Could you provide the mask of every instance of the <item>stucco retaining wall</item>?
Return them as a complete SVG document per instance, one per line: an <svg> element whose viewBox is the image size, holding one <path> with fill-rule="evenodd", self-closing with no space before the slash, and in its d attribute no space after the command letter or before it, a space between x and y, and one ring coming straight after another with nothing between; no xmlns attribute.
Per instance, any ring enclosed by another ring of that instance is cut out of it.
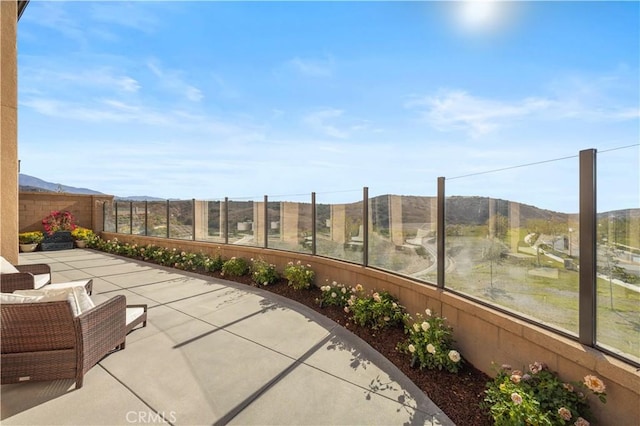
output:
<svg viewBox="0 0 640 426"><path fill-rule="evenodd" d="M107 233L103 233L103 238L144 245L150 244L187 251L207 253L211 255L219 254L225 259L235 256L246 258L261 258L276 265L280 271L291 261L299 260L310 265L316 274L316 284L322 285L327 281L335 281L349 285L361 284L367 289L386 290L397 297L410 313L423 312L427 308L446 317L453 328L457 346L464 358L477 368L492 376L494 375L493 364L511 364L514 368L527 369L529 364L538 361L544 362L565 381L581 381L586 374L594 374L603 379L607 387L607 405L594 400L590 406L601 425L635 425L640 423L640 374L637 368L618 359L607 355L596 349L584 346L570 339L470 300L443 290L383 271L327 258L291 252L250 247Z"/></svg>

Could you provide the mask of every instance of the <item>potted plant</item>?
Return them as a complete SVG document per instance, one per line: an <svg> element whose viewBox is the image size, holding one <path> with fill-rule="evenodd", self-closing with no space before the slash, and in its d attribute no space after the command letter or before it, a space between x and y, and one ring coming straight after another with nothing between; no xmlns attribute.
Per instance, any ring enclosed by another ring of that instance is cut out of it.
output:
<svg viewBox="0 0 640 426"><path fill-rule="evenodd" d="M82 248L86 247L87 242L95 236L94 232L90 229L78 226L78 227L71 231L71 235L75 241L77 247Z"/></svg>
<svg viewBox="0 0 640 426"><path fill-rule="evenodd" d="M60 250L73 248L74 242L71 232L76 228L75 218L71 212L67 211L53 211L43 219L42 222L46 235L41 244L42 250Z"/></svg>
<svg viewBox="0 0 640 426"><path fill-rule="evenodd" d="M43 240L44 236L42 232L38 231L19 233L19 244L21 252L31 252L35 251L39 243Z"/></svg>

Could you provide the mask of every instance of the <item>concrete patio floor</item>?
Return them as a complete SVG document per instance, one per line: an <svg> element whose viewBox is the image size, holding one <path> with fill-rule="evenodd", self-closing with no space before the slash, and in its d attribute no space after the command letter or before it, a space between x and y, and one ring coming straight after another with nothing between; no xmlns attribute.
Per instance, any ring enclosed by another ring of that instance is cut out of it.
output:
<svg viewBox="0 0 640 426"><path fill-rule="evenodd" d="M300 304L253 287L136 261L91 250L74 249L20 254L20 264L49 263L53 272L53 283L93 277L94 301L99 303L117 294L125 295L129 304L145 303L149 306L147 327L133 330L127 337L126 350L111 353L86 374L83 387L76 391L71 380L1 386L1 424L6 425L115 425L138 424L205 425L219 424L288 425L453 425L451 421L397 368L363 341L332 321Z"/></svg>

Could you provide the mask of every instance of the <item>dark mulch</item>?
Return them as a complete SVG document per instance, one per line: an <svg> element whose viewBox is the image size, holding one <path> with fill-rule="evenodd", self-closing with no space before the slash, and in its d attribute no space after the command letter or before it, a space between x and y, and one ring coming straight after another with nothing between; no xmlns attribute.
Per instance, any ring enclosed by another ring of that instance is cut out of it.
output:
<svg viewBox="0 0 640 426"><path fill-rule="evenodd" d="M321 291L316 287L304 291L295 290L282 281L274 285L268 286L260 286L260 288L280 295L296 301L322 314L348 329L365 341L395 365L410 379L457 425L482 426L493 424L486 412L480 409L479 405L483 398L486 383L490 380L488 376L468 363L456 374L435 370L422 370L411 368L409 356L396 350L397 344L405 339L404 331L400 328L377 330L361 327L349 322L348 314L338 307L327 307L321 308L315 300L320 299ZM208 275L241 283L253 285L249 276L237 277L222 276L216 272Z"/></svg>

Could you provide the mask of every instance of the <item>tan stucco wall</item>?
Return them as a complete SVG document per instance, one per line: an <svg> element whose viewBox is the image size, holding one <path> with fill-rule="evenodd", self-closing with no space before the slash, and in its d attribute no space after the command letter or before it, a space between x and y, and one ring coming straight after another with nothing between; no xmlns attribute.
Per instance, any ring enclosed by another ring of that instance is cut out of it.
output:
<svg viewBox="0 0 640 426"><path fill-rule="evenodd" d="M13 1L0 1L0 254L11 262L17 263L18 257L18 217L17 210L18 188L17 122L17 3Z"/></svg>
<svg viewBox="0 0 640 426"><path fill-rule="evenodd" d="M289 261L300 260L311 265L316 274L316 284L323 285L326 280L335 281L349 285L361 284L367 289L386 290L397 297L410 313L423 312L427 307L447 318L454 329L454 336L461 353L474 366L490 375L494 374L492 363L500 364L507 363L516 368L525 369L535 361L544 362L565 381L581 381L586 374L596 374L604 380L607 386L607 405L594 400L590 406L601 425L621 425L634 424L640 417L640 374L635 367L592 348L586 347L574 341L482 305L428 285L382 271L331 259L297 253L251 247L175 240L108 233L103 233L103 238L138 244L149 244L214 255L219 254L226 259L234 256L248 258L260 257L282 270Z"/></svg>
<svg viewBox="0 0 640 426"><path fill-rule="evenodd" d="M59 193L19 192L19 232L23 232L39 230L43 231L42 219L52 211L56 210L61 211L70 211L76 219L76 225L92 229L97 232L103 230L103 212L102 208L103 202L111 203L114 197L110 195L90 195Z"/></svg>

